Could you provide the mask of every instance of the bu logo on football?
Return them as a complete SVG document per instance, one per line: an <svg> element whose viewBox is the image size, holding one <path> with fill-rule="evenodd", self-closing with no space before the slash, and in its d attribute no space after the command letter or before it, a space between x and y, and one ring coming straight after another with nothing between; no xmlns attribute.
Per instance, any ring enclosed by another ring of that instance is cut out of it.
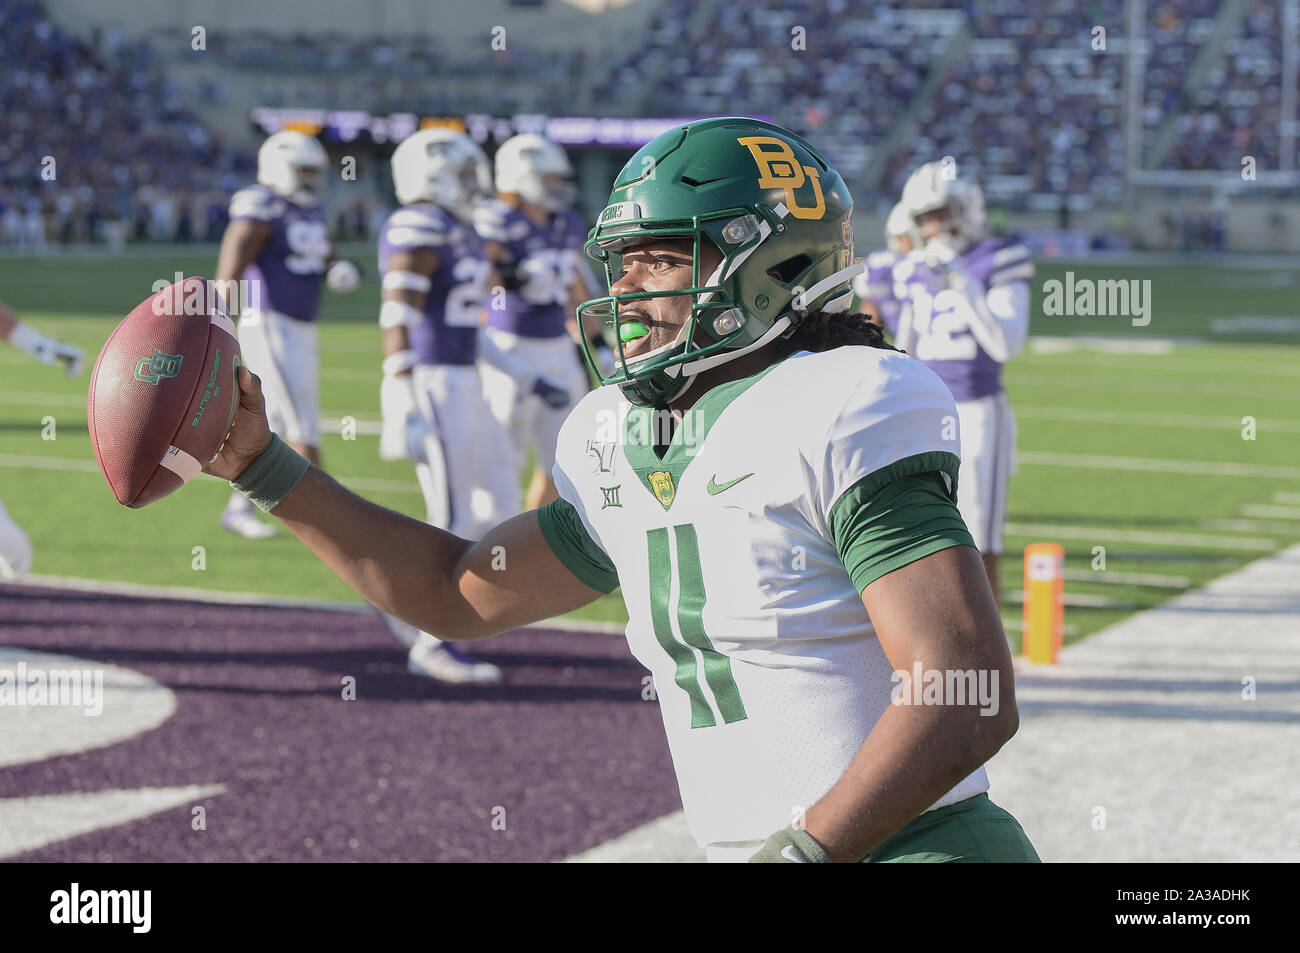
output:
<svg viewBox="0 0 1300 953"><path fill-rule="evenodd" d="M778 138L769 136L738 137L738 142L748 148L759 169L758 187L762 189L781 188L785 194L785 204L794 218L801 219L822 219L826 209L818 168L814 165L801 165L789 144ZM799 205L794 191L804 186L809 181L815 196L815 204L808 206Z"/></svg>
<svg viewBox="0 0 1300 953"><path fill-rule="evenodd" d="M136 379L147 382L156 386L161 378L173 378L178 375L184 355L174 355L155 350L151 358L143 358L138 362L134 375Z"/></svg>

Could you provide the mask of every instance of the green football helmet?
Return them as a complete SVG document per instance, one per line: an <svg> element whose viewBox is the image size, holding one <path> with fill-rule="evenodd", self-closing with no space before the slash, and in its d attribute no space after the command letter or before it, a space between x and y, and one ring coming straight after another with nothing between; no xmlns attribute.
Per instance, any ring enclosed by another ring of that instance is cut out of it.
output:
<svg viewBox="0 0 1300 953"><path fill-rule="evenodd" d="M694 272L691 287L674 291L613 294L586 301L578 309L582 348L589 366L602 384L617 384L634 405L663 406L686 391L697 374L755 350L780 337L788 338L811 311L843 312L852 303L851 279L863 269L854 259L851 222L852 201L842 177L812 145L784 128L754 119L730 117L688 123L663 133L638 151L617 176L609 201L584 245L588 255L603 264L611 288L623 273L622 252L648 239L685 238L693 240ZM620 309L639 299L680 295L692 298L689 318L671 343L628 359L622 344L645 334L644 324L619 320ZM610 334L617 361L608 377L599 370L589 338L597 326ZM708 239L723 256L712 275L700 275L702 241Z"/></svg>

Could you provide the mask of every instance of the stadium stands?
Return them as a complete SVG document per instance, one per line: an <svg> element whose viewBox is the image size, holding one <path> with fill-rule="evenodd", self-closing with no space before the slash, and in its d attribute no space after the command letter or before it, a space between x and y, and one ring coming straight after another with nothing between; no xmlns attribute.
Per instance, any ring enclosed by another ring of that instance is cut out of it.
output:
<svg viewBox="0 0 1300 953"><path fill-rule="evenodd" d="M0 243L31 245L57 240L164 239L210 236L221 228L225 194L252 173L252 138L232 149L182 105L230 103L219 75L241 76L235 98L252 97L250 105L352 108L376 112L410 110L429 115L497 114L682 115L740 112L762 115L814 137L844 173L862 207L884 211L917 163L952 154L982 180L993 206L1051 208L1065 199L1098 207L1120 207L1125 193L1125 0L1042 0L1031 12L1012 0L883 0L863 12L846 0L753 0L744 4L661 0L603 57L592 44L513 41L484 67L483 52L431 34L375 35L324 31L282 32L241 25L208 33L208 52L220 71L186 72L170 26L126 38L113 28L79 40L50 24L38 0L6 0L0 42L8 76L0 91ZM1150 0L1146 5L1142 124L1145 156L1163 170L1236 169L1246 153L1268 169L1278 164L1283 26L1275 0ZM593 18L607 48L622 13ZM41 158L57 157L58 179L40 180ZM1107 31L1106 49L1094 48L1098 25Z"/></svg>

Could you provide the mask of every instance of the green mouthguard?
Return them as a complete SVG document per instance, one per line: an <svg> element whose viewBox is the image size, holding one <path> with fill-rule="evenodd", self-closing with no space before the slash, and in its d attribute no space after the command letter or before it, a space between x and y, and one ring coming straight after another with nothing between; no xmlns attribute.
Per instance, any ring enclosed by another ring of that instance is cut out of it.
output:
<svg viewBox="0 0 1300 953"><path fill-rule="evenodd" d="M619 339L624 343L629 343L649 335L649 328L641 322L629 322L619 325Z"/></svg>

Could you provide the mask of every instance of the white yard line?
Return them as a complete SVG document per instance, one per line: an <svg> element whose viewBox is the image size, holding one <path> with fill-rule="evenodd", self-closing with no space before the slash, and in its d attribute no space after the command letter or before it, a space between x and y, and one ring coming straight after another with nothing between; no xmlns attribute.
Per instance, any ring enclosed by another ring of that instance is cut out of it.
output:
<svg viewBox="0 0 1300 953"><path fill-rule="evenodd" d="M1300 520L1300 507L1280 505L1243 504L1239 509L1240 513L1245 517L1290 519L1291 520Z"/></svg>
<svg viewBox="0 0 1300 953"><path fill-rule="evenodd" d="M1021 538L1064 539L1086 540L1101 544L1108 542L1123 542L1176 547L1196 547L1214 549L1271 552L1279 545L1271 539L1173 532L1125 530L1102 526L1088 526L1008 522L1004 526L1005 535Z"/></svg>
<svg viewBox="0 0 1300 953"><path fill-rule="evenodd" d="M1271 479L1300 479L1300 467L1277 465L1118 456L1062 453L1048 451L1025 450L1017 451L1016 458L1020 464L1047 466L1164 473L1205 476L1232 476Z"/></svg>
<svg viewBox="0 0 1300 953"><path fill-rule="evenodd" d="M1300 771L1287 753L1300 749L1300 605L1300 546L1294 546L1110 627L1064 649L1059 667L1017 666L1017 696L1021 720L1018 734L989 764L992 799L1017 817L1045 861L1177 862L1294 861L1300 854L1300 818L1292 802ZM574 857L572 861L699 861L703 857L677 811ZM1255 700L1243 699L1243 679L1255 687Z"/></svg>
<svg viewBox="0 0 1300 953"><path fill-rule="evenodd" d="M1101 425L1128 425L1148 427L1178 427L1210 432L1218 430L1240 431L1243 425L1240 417L1131 411L1117 411L1071 407L1038 407L1016 406L1013 413L1017 418L1058 420ZM1256 431L1300 433L1300 420L1285 420L1274 418L1256 418Z"/></svg>
<svg viewBox="0 0 1300 953"><path fill-rule="evenodd" d="M1092 583L1130 585L1159 588L1184 589L1190 585L1189 577L1148 573L1121 572L1107 570L1095 571L1084 569L1064 569L1063 574L1065 580Z"/></svg>

